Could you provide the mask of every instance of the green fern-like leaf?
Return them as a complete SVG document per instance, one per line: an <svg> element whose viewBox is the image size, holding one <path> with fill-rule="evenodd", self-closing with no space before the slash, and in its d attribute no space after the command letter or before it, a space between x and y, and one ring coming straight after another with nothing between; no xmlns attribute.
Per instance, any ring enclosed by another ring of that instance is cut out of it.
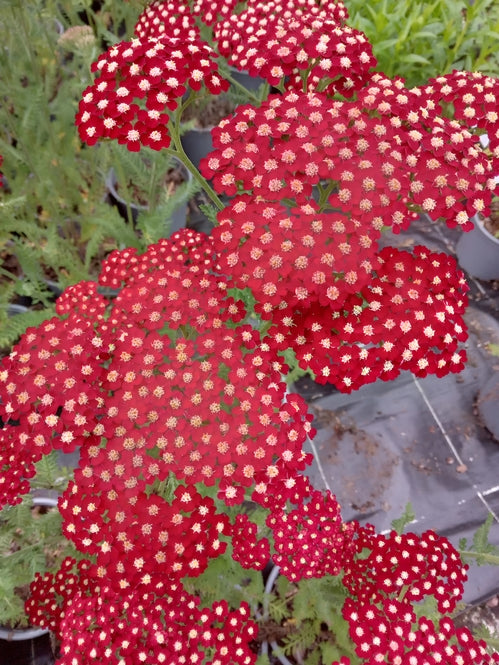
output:
<svg viewBox="0 0 499 665"><path fill-rule="evenodd" d="M466 539L461 539L459 547L461 555L466 559L474 559L477 565L499 565L499 548L489 542L489 534L494 518L491 512L489 513L485 522L476 530L470 550Z"/></svg>
<svg viewBox="0 0 499 665"><path fill-rule="evenodd" d="M24 604L22 599L13 592L14 586L12 579L8 576L0 577L0 598L2 601L0 604L0 625L5 626L27 627L28 621L24 614Z"/></svg>
<svg viewBox="0 0 499 665"><path fill-rule="evenodd" d="M268 654L260 654L257 659L256 661L256 665L271 665L271 663Z"/></svg>
<svg viewBox="0 0 499 665"><path fill-rule="evenodd" d="M32 503L28 496L21 503L15 506L5 506L0 513L0 523L4 524L9 530L23 532L30 526ZM10 542L2 552L3 554L7 553L10 547Z"/></svg>
<svg viewBox="0 0 499 665"><path fill-rule="evenodd" d="M225 599L231 607L238 607L243 600L256 607L263 592L263 581L260 571L243 569L230 555L230 547L223 555L211 560L206 571L197 578L185 580L184 584L189 591L200 595L204 604L208 605L221 598Z"/></svg>
<svg viewBox="0 0 499 665"><path fill-rule="evenodd" d="M32 488L36 488L55 489L61 492L66 488L68 481L72 477L72 472L70 469L63 467L59 464L57 451L53 451L48 454L43 456L41 460L35 464L36 474L31 483Z"/></svg>
<svg viewBox="0 0 499 665"><path fill-rule="evenodd" d="M52 317L55 313L54 307L50 307L43 310L30 311L9 317L2 322L0 320L0 349L7 349L13 345L25 331L29 327L34 327L39 325L44 321Z"/></svg>
<svg viewBox="0 0 499 665"><path fill-rule="evenodd" d="M283 640L283 649L286 655L292 655L298 652L298 653L302 654L310 650L317 641L317 638L319 626L316 621L308 621L299 625L299 629L296 625ZM315 656L315 661L317 664L319 655L318 652ZM309 654L312 664L314 660L314 656Z"/></svg>
<svg viewBox="0 0 499 665"><path fill-rule="evenodd" d="M218 222L217 221L217 217L218 211L214 205L207 203L203 204L202 202L199 206L201 211L212 224L216 226Z"/></svg>
<svg viewBox="0 0 499 665"><path fill-rule="evenodd" d="M41 282L44 277L36 251L33 247L23 243L17 242L15 252L17 257L25 279L28 282Z"/></svg>
<svg viewBox="0 0 499 665"><path fill-rule="evenodd" d="M26 495L20 504L3 508L0 513L0 624L6 621L13 626L27 624L22 601L18 602L17 595L22 590L26 591L36 572L56 571L65 555L74 555L74 547L62 534L62 519L57 509L46 509L33 507L32 495Z"/></svg>
<svg viewBox="0 0 499 665"><path fill-rule="evenodd" d="M401 517L392 521L391 526L399 535L402 534L406 526L412 522L416 517L411 503L409 502L406 506L404 512Z"/></svg>
<svg viewBox="0 0 499 665"><path fill-rule="evenodd" d="M132 226L123 220L118 213L116 209L110 206L104 206L97 209L92 219L91 236L88 242L85 259L86 266L90 264L91 259L97 255L103 239L110 238L114 240L118 247L135 247L138 249L144 249L143 244L138 237ZM99 234L99 240L92 242L92 237L95 233Z"/></svg>
<svg viewBox="0 0 499 665"><path fill-rule="evenodd" d="M199 189L198 184L192 181L179 185L169 196L164 190L158 205L155 209L148 211L141 211L138 217L137 228L141 231L144 243L149 244L158 242L162 238L167 237L171 231L171 219L174 212L185 206L188 200L192 198Z"/></svg>

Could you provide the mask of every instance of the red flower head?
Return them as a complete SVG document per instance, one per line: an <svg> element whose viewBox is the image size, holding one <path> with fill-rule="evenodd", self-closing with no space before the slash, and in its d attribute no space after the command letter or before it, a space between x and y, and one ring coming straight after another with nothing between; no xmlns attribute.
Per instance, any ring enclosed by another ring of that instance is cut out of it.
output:
<svg viewBox="0 0 499 665"><path fill-rule="evenodd" d="M249 287L257 302L256 309L264 320L272 318L274 310L299 308L309 301L317 301L325 307L339 309L347 296L358 291L370 281L373 269L377 264L376 251L379 228L363 228L358 221L338 213L319 213L318 205L312 200L298 208L286 208L280 203L255 202L248 196L235 197L230 207L218 214L219 225L213 230L212 235L221 270L228 275L238 288Z"/></svg>
<svg viewBox="0 0 499 665"><path fill-rule="evenodd" d="M73 599L81 593L88 592L96 588L96 580L92 580L88 573L91 563L86 560L82 560L77 563L75 559L68 557L63 560L57 573L36 573L34 580L30 585L30 595L25 604L25 611L31 625L48 629L61 639L61 624L67 609L71 606Z"/></svg>
<svg viewBox="0 0 499 665"><path fill-rule="evenodd" d="M499 147L489 155L482 149L476 127L488 128L492 136L499 131L498 113L482 106L483 95L463 94L469 105L464 113L458 104L463 93L460 89L468 85L462 78L455 81L451 75L436 80L435 84L408 90L401 79L392 80L376 72L372 77L372 83L359 92L359 102L388 121L394 129L399 148L392 153L405 166L411 184L404 192L407 198L433 219L443 217L450 228L458 226L466 231L472 228L470 218L478 212L487 213L495 183L492 177L497 175ZM496 80L479 75L471 75L477 88L487 89L486 97L493 103L499 91ZM442 100L455 106L452 121L442 108ZM496 145L498 138L491 142Z"/></svg>
<svg viewBox="0 0 499 665"><path fill-rule="evenodd" d="M335 384L342 391L349 392L378 379L391 380L403 370L408 370L419 376L430 374L441 376L462 370L466 356L465 351L458 349L458 343L466 340L467 334L463 316L467 302L467 284L453 257L429 252L425 247L415 247L414 254L388 247L378 253L379 265L372 273L368 284L346 299L341 297L341 280L338 284L339 308L325 308L317 301L306 302L301 308L284 308L273 313L275 326L269 330L273 346L292 347L302 367L312 369L318 382Z"/></svg>
<svg viewBox="0 0 499 665"><path fill-rule="evenodd" d="M454 72L429 81L428 86L423 86L423 92L428 95L435 105L440 108L442 103L452 104L454 111L454 118L468 127L476 127L485 132L488 138L490 150L492 154L494 176L499 171L499 113L498 109L499 97L499 79L487 76L479 72L452 71Z"/></svg>
<svg viewBox="0 0 499 665"><path fill-rule="evenodd" d="M368 76L368 70L377 64L370 45L364 34L354 29L336 22L328 13L327 7L312 13L306 3L290 3L291 8L284 13L279 3L256 3L238 15L234 14L216 27L215 35L220 53L229 59L229 63L253 76L259 76L275 86L286 80L287 89L306 90L318 90L332 94L338 92L350 97Z"/></svg>
<svg viewBox="0 0 499 665"><path fill-rule="evenodd" d="M344 569L346 561L350 559L355 547L352 540L356 527L356 523L347 524L342 522L339 504L334 496L328 491L324 493L316 490L311 493L309 501L303 502L295 509L290 511L285 509L272 512L267 519L268 526L272 529L274 545L276 553L273 557L274 563L280 567L280 572L293 582L304 578L318 578L328 575L337 575Z"/></svg>
<svg viewBox="0 0 499 665"><path fill-rule="evenodd" d="M368 602L360 604L349 597L345 603L342 614L349 624L349 634L355 646L355 652L363 664L382 663L421 665L478 665L493 665L499 662L498 652L489 653L485 641L475 639L467 628L457 628L450 617L442 618L438 623L423 616L417 619L413 608L408 602L391 599L385 599L378 605Z"/></svg>
<svg viewBox="0 0 499 665"><path fill-rule="evenodd" d="M210 26L224 17L231 15L239 0L194 0L193 9L193 14L199 17L204 24Z"/></svg>
<svg viewBox="0 0 499 665"><path fill-rule="evenodd" d="M139 17L135 26L134 31L135 35L140 39L159 38L164 36L185 39L201 39L200 33L188 4L179 0L173 0L166 1L156 0L146 7Z"/></svg>
<svg viewBox="0 0 499 665"><path fill-rule="evenodd" d="M406 602L417 603L424 600L425 596L432 596L436 599L440 613L449 614L453 612L457 603L462 597L468 566L463 564L458 552L445 537L439 536L432 531L428 531L419 536L413 533L398 535L395 531L386 536L372 533L370 538L361 538L358 543L358 555L343 578L343 583L357 603L379 604L387 599L395 600L402 596Z"/></svg>
<svg viewBox="0 0 499 665"><path fill-rule="evenodd" d="M185 228L171 235L168 239L162 239L157 243L149 246L143 254L138 255L135 248L129 248L122 250L114 250L102 263L99 278L99 284L116 289L125 285L130 285L139 279L143 279L146 274L151 275L157 271L166 271L173 274L180 269L185 273L189 273L193 276L205 274L219 269L215 260L212 237Z"/></svg>
<svg viewBox="0 0 499 665"><path fill-rule="evenodd" d="M221 328L198 333L195 340L186 339L180 334L176 342L151 331L144 340L132 329L118 340L102 386L112 393L106 401L105 413L99 423L99 432L110 437L108 445L121 447L126 440L137 442L145 437L145 449L155 453L160 474L165 477L170 471L192 483L202 481L208 485L223 477L235 485L250 486L254 481L255 474L268 468L286 451L295 459L310 428L305 412L291 413L284 402L285 388L280 378L274 354L258 341L258 334L246 325L233 330ZM176 315L170 325L183 325L181 306L178 320ZM291 431L296 435L290 440Z"/></svg>
<svg viewBox="0 0 499 665"><path fill-rule="evenodd" d="M199 576L206 568L210 559L218 556L225 551L226 543L221 540L222 535L230 535L231 527L227 516L216 512L214 502L208 498L202 498L193 487L178 486L171 501L141 489L144 483L140 476L139 464L153 466L147 455L136 451L128 456L115 447L85 456L75 475L75 482L71 484L60 503L60 512L64 519L64 533L75 543L79 550L95 557L96 562L91 568L91 575L98 581L104 580L116 590L141 586L147 588L162 581Z"/></svg>
<svg viewBox="0 0 499 665"><path fill-rule="evenodd" d="M257 636L258 630L256 623L250 620L250 607L245 603L231 610L225 601L217 601L208 607L201 607L200 599L186 592L180 583L160 583L144 588L117 590L105 583L98 585L88 577L84 566L73 574L70 561L64 563L60 573L54 578L39 576L31 588L32 596L26 606L35 623L55 630L61 642L59 665L74 665L74 663L105 662L111 665L132 665L139 663L162 665L183 662L217 662L229 665L253 665L257 656L250 646ZM47 615L57 617L47 621Z"/></svg>
<svg viewBox="0 0 499 665"><path fill-rule="evenodd" d="M382 227L406 228L417 215L407 207L410 184L406 163L401 163L399 141L394 130L386 121L364 111L357 102L339 102L328 100L324 95L291 92L284 96L272 96L257 109L249 106L239 108L234 117L223 120L213 132L213 143L216 150L202 161L201 170L206 177L212 178L217 191L232 195L239 191L246 191L267 201L292 200L298 204L309 203L315 187L321 210L334 209L364 229L373 228L377 234Z"/></svg>
<svg viewBox="0 0 499 665"><path fill-rule="evenodd" d="M125 144L130 151L138 151L142 145L157 150L170 146L170 138L167 128L170 118L169 112L178 106L178 99L184 95L188 87L198 91L203 84L213 94L218 94L228 89L229 83L220 77L212 49L195 36L183 39L166 36L155 38L136 39L130 42L121 42L113 46L93 64L92 69L99 72L97 80L84 91L76 120L82 140L92 146L101 138L117 139L120 144Z"/></svg>
<svg viewBox="0 0 499 665"><path fill-rule="evenodd" d="M103 403L98 380L101 371L102 351L99 340L95 335L92 319L81 317L76 311L64 321L55 317L34 328L28 329L0 368L0 415L5 426L0 435L0 502L19 502L19 494L28 491L27 479L34 475L34 464L53 449L71 452L85 441L96 424L97 413ZM97 307L89 307L89 301L82 297L81 308L97 320L102 319L99 298L96 298Z"/></svg>
<svg viewBox="0 0 499 665"><path fill-rule="evenodd" d="M257 539L258 529L257 525L252 522L245 513L236 515L235 522L232 531L232 540L233 550L232 557L235 561L239 562L242 567L248 569L263 570L270 560L270 546L269 541L265 538Z"/></svg>

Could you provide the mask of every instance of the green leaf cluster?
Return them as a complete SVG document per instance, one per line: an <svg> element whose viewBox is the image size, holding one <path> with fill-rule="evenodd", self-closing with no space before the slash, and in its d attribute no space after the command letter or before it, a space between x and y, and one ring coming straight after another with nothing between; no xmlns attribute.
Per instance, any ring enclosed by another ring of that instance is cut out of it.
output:
<svg viewBox="0 0 499 665"><path fill-rule="evenodd" d="M37 572L43 573L48 571L55 572L65 556L74 555L73 545L62 535L61 524L62 520L57 508L46 508L33 505L33 494L28 494L17 506L6 506L0 512L0 625L15 628L28 626L28 620L24 612L24 601L28 595L30 583ZM67 483L69 471L59 466L54 453L47 456L37 464L36 487L63 489Z"/></svg>
<svg viewBox="0 0 499 665"><path fill-rule="evenodd" d="M459 548L461 556L466 560L474 560L477 565L499 565L499 548L490 543L489 538L490 529L494 521L494 516L490 512L485 522L479 527L475 533L471 544L469 544L465 538L461 539L459 543Z"/></svg>
<svg viewBox="0 0 499 665"><path fill-rule="evenodd" d="M115 209L106 204L105 175L111 166L112 154L107 143L90 148L81 144L75 125L75 116L82 91L94 79L89 66L107 46L132 33L137 16L146 3L135 1L124 3L102 0L100 11L93 11L93 2L64 0L14 0L0 3L0 70L2 74L2 95L0 101L0 153L3 157L2 171L5 177L5 185L0 191L0 261L6 267L0 268L0 348L9 347L27 326L37 324L52 315L54 295L47 279L62 288L82 280L95 278L103 257L113 249L125 246L145 246L134 230L121 219ZM16 318L8 316L9 303L26 303L37 311ZM87 40L79 41L78 31L83 31ZM17 260L18 268L12 269L13 257Z"/></svg>
<svg viewBox="0 0 499 665"><path fill-rule="evenodd" d="M276 626L276 636L269 636L269 641L275 641L283 654L294 658L299 662L309 665L325 665L346 655L352 655L352 644L348 634L348 625L341 615L341 609L347 594L339 577L328 576L321 578L302 579L297 585L290 582L282 575L276 579L275 592L268 606L269 616Z"/></svg>
<svg viewBox="0 0 499 665"><path fill-rule="evenodd" d="M196 578L187 578L182 582L189 592L200 595L204 605L208 606L222 598L233 608L239 607L242 602L247 602L255 611L263 594L263 578L261 572L242 568L240 564L232 559L230 546L223 555L211 560L205 572Z"/></svg>
<svg viewBox="0 0 499 665"><path fill-rule="evenodd" d="M423 84L430 78L449 73L454 69L476 71L495 76L499 75L499 52L497 48L499 37L499 5L496 0L476 0L472 3L464 0L368 0L345 0L350 17L349 25L363 31L373 45L373 50L378 62L377 69L384 72L388 77L401 76L409 87Z"/></svg>

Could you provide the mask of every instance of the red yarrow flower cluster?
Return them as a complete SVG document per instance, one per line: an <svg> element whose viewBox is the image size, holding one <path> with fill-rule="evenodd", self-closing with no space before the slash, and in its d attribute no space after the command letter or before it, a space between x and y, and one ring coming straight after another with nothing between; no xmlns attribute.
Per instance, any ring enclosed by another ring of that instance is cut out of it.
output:
<svg viewBox="0 0 499 665"><path fill-rule="evenodd" d="M192 11L194 16L198 16L205 25L211 26L223 18L231 14L238 3L238 0L194 0Z"/></svg>
<svg viewBox="0 0 499 665"><path fill-rule="evenodd" d="M156 0L145 8L139 17L135 26L134 31L135 35L140 39L160 38L164 36L172 37L182 39L201 39L200 32L193 15L188 4L180 0L172 0L164 1Z"/></svg>
<svg viewBox="0 0 499 665"><path fill-rule="evenodd" d="M140 38L161 37L165 35L172 37L178 37L182 39L191 38L202 38L197 19L206 26L210 26L225 16L229 15L237 4L237 0L197 0L193 3L187 3L180 0L170 0L164 1L156 0L147 6L139 17L134 29L136 36Z"/></svg>
<svg viewBox="0 0 499 665"><path fill-rule="evenodd" d="M68 452L80 446L83 456L94 455L88 466L103 464L106 477L116 492L126 492L133 478L132 491L142 490L156 479L164 480L170 472L192 484L201 481L210 486L224 478L226 496L230 499L229 487L249 487L266 476L268 481L303 468L302 445L312 430L306 404L299 396L286 396L286 386L282 380L283 362L250 325L233 325L246 315L240 304L226 295L227 280L204 272L206 259L196 244L184 243L177 237L148 250L148 258L139 259L119 295L109 304L106 318L102 313L103 296L96 297L95 284L74 286L62 297L60 312L69 318L53 320L27 333L3 367L0 376L2 416L5 423L19 419L25 427L9 426L2 430L5 500L13 500L35 461L55 447ZM123 254L114 255L105 268L106 281L117 283ZM194 255L192 264L183 252L191 248ZM28 454L12 456L14 447ZM153 457L149 464L136 461ZM88 307L95 295L97 306ZM99 448L104 436L107 446Z"/></svg>
<svg viewBox="0 0 499 665"><path fill-rule="evenodd" d="M378 379L392 380L403 370L408 370L421 377L431 374L441 376L462 370L466 357L465 350L459 348L459 344L468 338L463 317L467 303L468 285L454 258L442 253L429 252L425 247L415 247L412 253L388 247L378 253L379 266L373 271L368 284L356 293L344 298L341 279L336 282L338 302L338 310L332 305L327 309L318 301L305 302L301 308L282 308L273 313L274 326L269 329L270 345L284 349L292 347L302 367L312 369L318 382L335 384L341 391L349 392Z"/></svg>
<svg viewBox="0 0 499 665"><path fill-rule="evenodd" d="M217 512L213 500L201 497L194 488L179 486L171 501L128 485L122 493L114 481L118 474L123 473L130 483L136 477L140 462L148 464L146 456L136 455L136 467L127 466L125 458L107 451L108 460L116 460L113 467L101 458L93 458L93 468L87 462L87 455L75 473L75 481L69 486L60 502L60 512L64 520L63 529L66 536L75 543L79 551L96 558L90 569L91 576L97 580L103 580L117 590L142 586L148 588L162 581L199 576L207 567L209 560L223 554L228 544L221 537L231 535L231 527L227 516Z"/></svg>
<svg viewBox="0 0 499 665"><path fill-rule="evenodd" d="M437 108L441 108L444 103L452 104L455 119L463 123L475 126L485 132L489 143L489 148L493 158L494 174L496 174L499 166L499 113L498 109L499 95L499 79L476 72L453 71L452 73L430 80L428 86L423 86L423 91L430 97Z"/></svg>
<svg viewBox="0 0 499 665"><path fill-rule="evenodd" d="M299 7L284 14L276 11L281 6L273 7L273 3L259 3L238 14L234 14L216 27L214 33L219 52L228 59L229 63L253 76L259 76L272 85L283 83L287 89L326 91L331 94L338 92L350 97L355 90L361 87L370 70L376 63L370 44L364 34L348 26L339 24L331 18L313 14ZM327 14L325 8L322 13Z"/></svg>
<svg viewBox="0 0 499 665"><path fill-rule="evenodd" d="M30 479L35 473L34 464L53 449L68 453L84 443L97 423L98 413L104 402L96 377L100 375L101 369L96 351L93 319L80 315L80 309L76 306L71 316L64 320L55 317L34 328L29 328L7 358L3 359L0 371L0 413L4 426L0 433L0 504L20 502L20 494L28 492ZM83 298L80 304L86 315L92 310L97 322L101 319L101 307L89 306L90 300ZM63 303L73 300L71 294L62 298ZM69 294L76 291L71 288Z"/></svg>
<svg viewBox="0 0 499 665"><path fill-rule="evenodd" d="M291 581L297 581L304 578L318 578L328 575L336 576L344 569L345 563L349 561L355 549L352 539L356 529L355 521L347 524L342 521L340 507L335 497L329 491L321 492L316 490L311 492L309 500L303 502L294 510L273 511L267 519L267 525L272 529L273 541L276 552L272 557L275 564L279 566L280 572Z"/></svg>
<svg viewBox="0 0 499 665"><path fill-rule="evenodd" d="M356 540L357 554L343 578L343 583L357 603L379 604L386 599L393 600L401 598L410 603L417 603L424 600L427 596L433 596L437 602L439 611L443 614L453 613L457 603L462 597L468 566L463 564L459 554L451 543L444 537L430 530L418 536L413 533L397 534L394 530L388 535L380 535L373 532L366 531Z"/></svg>
<svg viewBox="0 0 499 665"><path fill-rule="evenodd" d="M181 662L223 663L229 665L253 665L258 655L250 648L258 633L257 624L250 619L250 607L245 603L231 609L225 601L216 601L208 607L201 607L199 598L186 592L180 583L168 584L161 582L147 590L140 588L118 591L105 583L96 584L87 570L88 562L80 563L76 571L73 561L67 560L56 576L39 576L31 586L31 597L27 604L29 615L39 624L43 623L54 630L61 641L59 665L72 665L94 661L114 665L129 665L148 662L152 665L174 665ZM47 614L58 617L48 622L44 618Z"/></svg>
<svg viewBox="0 0 499 665"><path fill-rule="evenodd" d="M379 264L376 256L379 228L364 228L356 221L338 213L320 213L318 205L312 200L298 208L286 208L280 203L257 202L245 195L234 198L230 206L218 214L218 225L212 232L213 243L217 251L220 268L240 288L249 287L257 302L256 309L263 319L270 319L275 309L300 307L311 300L328 307L340 308L344 298L358 291L371 280L373 270Z"/></svg>
<svg viewBox="0 0 499 665"><path fill-rule="evenodd" d="M284 96L271 96L258 108L250 106L239 107L233 117L224 119L213 131L214 151L201 162L201 170L206 177L212 178L216 190L231 196L239 192L249 192L268 201L290 199L300 204L310 200L315 186L322 210L334 209L367 227L391 226L394 232L406 229L422 210L433 217L444 217L450 227L458 225L465 230L472 228L470 216L480 210L486 210L494 186L494 159L482 150L478 136L456 121L447 120L434 113L426 119L423 104L433 105L424 89L412 91L378 75L372 77L373 84L359 93L359 100L350 102L333 101L320 94L289 93Z"/></svg>
<svg viewBox="0 0 499 665"><path fill-rule="evenodd" d="M343 615L349 625L349 634L355 646L355 652L363 664L381 663L424 665L492 665L499 662L499 652L490 653L484 640L477 640L467 628L457 628L450 617L443 617L438 623L423 616L418 619L410 603L386 598L378 605L367 602L360 604L349 597L344 604Z"/></svg>
<svg viewBox="0 0 499 665"><path fill-rule="evenodd" d="M492 104L484 108L483 101L485 95L494 105L498 89L497 81L481 74L471 75L477 88L488 92L484 95L465 94L460 88L471 87L458 76L453 88L447 84L447 77L441 77L439 87L431 85L407 89L401 79L390 79L379 73L374 73L369 85L359 92L359 103L383 117L395 128L400 154L411 176L409 189L411 200L434 220L441 216L451 228L458 226L465 230L473 228L469 218L480 212L488 214L492 191L495 186L494 178L498 168L497 153L483 151L478 134L486 128L493 138L498 131L497 112L491 110ZM457 106L452 120L446 116L442 101ZM464 112L458 112L463 94L469 105ZM449 75L449 82L454 81L454 75ZM497 146L497 138L492 143Z"/></svg>
<svg viewBox="0 0 499 665"><path fill-rule="evenodd" d="M177 108L180 99L189 88L198 91L204 84L211 94L218 94L228 89L229 85L219 74L214 51L196 37L183 38L163 37L136 39L130 42L121 42L109 48L92 66L92 70L100 72L96 81L83 92L76 121L81 139L90 146L102 138L114 139L132 151L138 151L142 145L157 150L169 147L171 139L168 130L170 119L169 112Z"/></svg>
<svg viewBox="0 0 499 665"><path fill-rule="evenodd" d="M232 530L232 544L233 548L232 557L235 561L239 562L242 567L248 569L263 570L270 560L270 546L269 541L265 538L258 538L258 527L249 518L247 514L243 513L237 515Z"/></svg>
<svg viewBox="0 0 499 665"><path fill-rule="evenodd" d="M210 272L220 271L215 259L212 237L189 229L183 229L171 235L168 239L160 239L157 243L148 246L144 253L139 254L135 248L127 248L123 250L115 250L108 255L101 265L98 281L99 285L113 289L120 289L125 284L129 286L139 279L143 279L146 274L150 275L157 271L168 271L172 274L179 269L192 275L205 275Z"/></svg>

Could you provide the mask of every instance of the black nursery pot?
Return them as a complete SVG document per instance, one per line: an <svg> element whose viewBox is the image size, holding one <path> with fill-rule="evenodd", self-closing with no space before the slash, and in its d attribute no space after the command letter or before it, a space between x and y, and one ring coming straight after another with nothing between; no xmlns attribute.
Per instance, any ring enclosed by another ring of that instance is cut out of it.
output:
<svg viewBox="0 0 499 665"><path fill-rule="evenodd" d="M55 659L50 632L47 628L30 627L15 629L0 625L0 665L54 665ZM57 492L49 490L38 490L33 495L33 506L57 507Z"/></svg>
<svg viewBox="0 0 499 665"><path fill-rule="evenodd" d="M130 214L132 223L135 226L140 213L149 209L147 205L140 204L132 200L127 200L126 195L122 196L118 191L118 182L115 170L111 168L108 173L106 179L106 187L108 191L109 202L116 207L120 215L125 221L129 221ZM170 219L165 220L165 237L174 233L185 227L186 223L188 206L187 201L177 207L171 214ZM182 177L185 182L192 182L192 175L184 166L180 161L174 157L172 167L180 170Z"/></svg>
<svg viewBox="0 0 499 665"><path fill-rule="evenodd" d="M34 629L28 629L25 631L0 631L0 662L6 665L54 665L55 659L52 647L50 634L46 631ZM34 637L29 637L29 635L34 635L36 632L41 633Z"/></svg>

